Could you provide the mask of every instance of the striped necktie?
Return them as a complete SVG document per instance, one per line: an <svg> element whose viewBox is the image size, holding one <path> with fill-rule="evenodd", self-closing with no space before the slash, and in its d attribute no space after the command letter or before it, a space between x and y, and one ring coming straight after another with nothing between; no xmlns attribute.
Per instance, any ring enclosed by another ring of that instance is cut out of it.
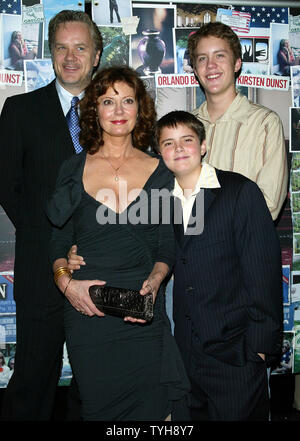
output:
<svg viewBox="0 0 300 441"><path fill-rule="evenodd" d="M83 150L79 142L79 135L80 129L79 122L79 118L77 110L77 105L79 101L79 97L73 97L71 103L71 107L68 112L66 116L70 133L76 153L80 153Z"/></svg>

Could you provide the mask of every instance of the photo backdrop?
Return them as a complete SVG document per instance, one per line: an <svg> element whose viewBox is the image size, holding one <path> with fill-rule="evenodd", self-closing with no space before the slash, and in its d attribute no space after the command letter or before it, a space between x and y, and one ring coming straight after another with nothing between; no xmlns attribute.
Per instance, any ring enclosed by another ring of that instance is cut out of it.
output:
<svg viewBox="0 0 300 441"><path fill-rule="evenodd" d="M276 225L281 244L283 268L282 286L284 315L283 361L289 360L289 367L283 370L281 364L272 373L277 374L300 372L300 101L300 65L285 70L279 61L279 53L284 40L288 42L291 56L295 59L300 56L300 2L290 1L290 7L280 6L280 1L267 1L265 6L255 6L246 1L228 6L210 2L173 2L169 4L146 1L117 0L112 8L108 0L91 1L57 0L0 0L0 111L7 96L20 93L27 93L46 85L55 78L48 46L48 26L50 18L63 9L84 10L90 14L102 33L104 46L100 67L123 64L132 66L143 79L151 96L155 99L157 111L159 117L171 110L178 109L191 111L206 99L192 72L187 47L188 38L199 26L210 21L221 21L231 26L239 37L242 45L243 62L242 73L237 81L237 86L249 99L266 106L277 112L283 121L290 174L290 185L286 202ZM12 374L16 340L15 306L13 298L15 231L10 221L0 205L0 349ZM17 33L22 34L23 52L30 56L26 61L11 59L10 47ZM72 375L65 349L60 384L68 384ZM10 375L0 373L0 387L6 387ZM154 48L150 54L148 48L150 41Z"/></svg>

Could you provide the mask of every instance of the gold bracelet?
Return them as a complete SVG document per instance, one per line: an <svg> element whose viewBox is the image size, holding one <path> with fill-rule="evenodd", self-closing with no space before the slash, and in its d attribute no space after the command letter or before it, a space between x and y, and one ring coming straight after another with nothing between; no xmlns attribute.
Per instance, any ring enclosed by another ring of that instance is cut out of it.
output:
<svg viewBox="0 0 300 441"><path fill-rule="evenodd" d="M60 277L64 274L69 274L70 272L67 267L58 267L55 272L54 275L54 279L56 283L59 278Z"/></svg>
<svg viewBox="0 0 300 441"><path fill-rule="evenodd" d="M66 274L70 277L72 277L72 275L70 271L67 267L58 267L54 273L54 280L57 286L57 282L60 277L65 274Z"/></svg>
<svg viewBox="0 0 300 441"><path fill-rule="evenodd" d="M72 279L72 278L71 276L64 290L63 295L65 295L68 287Z"/></svg>

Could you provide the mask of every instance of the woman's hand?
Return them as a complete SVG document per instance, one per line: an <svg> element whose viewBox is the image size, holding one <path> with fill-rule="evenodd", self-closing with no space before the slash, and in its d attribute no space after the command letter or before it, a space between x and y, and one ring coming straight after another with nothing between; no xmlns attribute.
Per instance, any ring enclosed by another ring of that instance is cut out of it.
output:
<svg viewBox="0 0 300 441"><path fill-rule="evenodd" d="M162 282L166 276L169 270L169 266L164 263L160 262L156 262L154 266L152 271L147 279L143 283L140 292L141 295L145 295L150 292L152 293L153 297L153 302L154 304L159 289ZM125 317L123 321L129 321L135 323L146 323L146 321L144 320L131 317Z"/></svg>
<svg viewBox="0 0 300 441"><path fill-rule="evenodd" d="M140 290L140 294L143 295L150 293L148 292L152 293L153 297L153 302L154 304L155 300L160 284L161 283L157 284L153 279L149 277L148 279L143 282L142 289ZM124 321L129 321L133 323L146 323L146 320L136 318L127 316L128 317L124 317Z"/></svg>
<svg viewBox="0 0 300 441"><path fill-rule="evenodd" d="M57 283L59 288L64 294L74 308L79 312L85 315L92 316L96 315L102 318L105 314L98 310L98 309L93 303L89 294L89 287L96 284L100 285L104 285L106 282L98 280L86 280L82 281L73 279L70 279L68 275L64 275L59 278Z"/></svg>
<svg viewBox="0 0 300 441"><path fill-rule="evenodd" d="M161 278L157 275L150 275L143 283L141 291L140 289L140 293L141 295L145 295L149 293L150 291L153 295L153 301L155 301L161 282Z"/></svg>

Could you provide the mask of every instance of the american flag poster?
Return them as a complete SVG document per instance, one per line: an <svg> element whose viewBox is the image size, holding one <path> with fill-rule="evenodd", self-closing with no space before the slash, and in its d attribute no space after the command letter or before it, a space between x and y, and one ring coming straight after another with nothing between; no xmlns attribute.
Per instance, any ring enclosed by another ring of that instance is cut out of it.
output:
<svg viewBox="0 0 300 441"><path fill-rule="evenodd" d="M244 34L248 34L250 31L250 26L251 14L246 12L239 11L230 9L225 9L219 8L217 14L217 21L220 21L225 24L229 26L237 33Z"/></svg>
<svg viewBox="0 0 300 441"><path fill-rule="evenodd" d="M239 36L258 37L270 37L270 24L273 23L288 24L289 9L286 7L275 7L249 6L237 5L232 8L224 9L222 8L218 9L217 20L221 21L230 26Z"/></svg>
<svg viewBox="0 0 300 441"><path fill-rule="evenodd" d="M7 14L21 15L21 0L0 0L0 13Z"/></svg>
<svg viewBox="0 0 300 441"><path fill-rule="evenodd" d="M250 14L250 25L249 36L265 37L270 35L270 23L288 24L288 19L289 11L288 7L274 7L254 6L250 6L236 5L233 10L238 11L244 14Z"/></svg>

